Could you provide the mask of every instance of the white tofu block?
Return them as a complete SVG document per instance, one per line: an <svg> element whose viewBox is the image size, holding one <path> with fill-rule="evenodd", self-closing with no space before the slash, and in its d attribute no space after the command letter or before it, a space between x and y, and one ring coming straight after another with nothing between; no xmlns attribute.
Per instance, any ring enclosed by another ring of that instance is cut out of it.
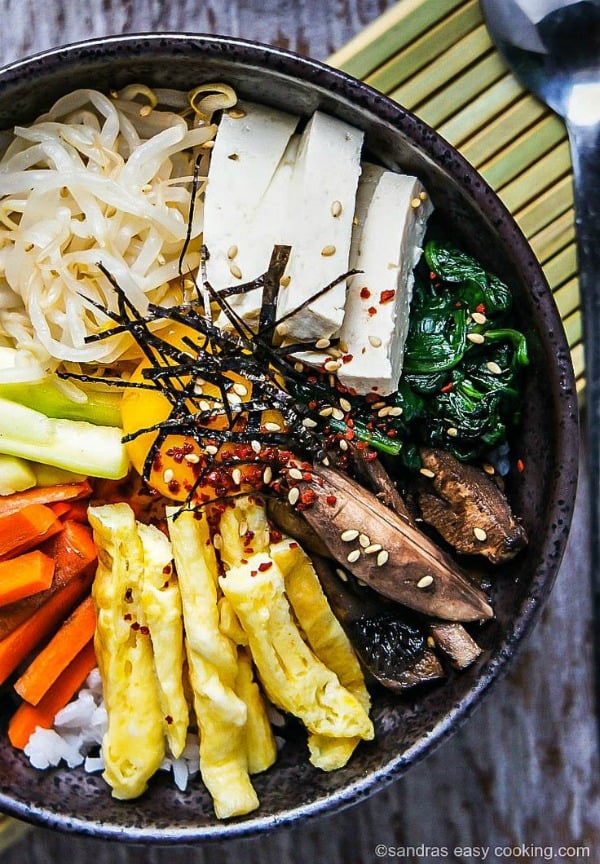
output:
<svg viewBox="0 0 600 864"><path fill-rule="evenodd" d="M212 152L204 205L204 242L208 250L207 277L214 290L220 291L230 286L255 279L267 270L274 245L285 242L283 221L281 217L289 191L299 138L294 133L299 117L262 105L246 102L239 104L246 116L238 118L223 113ZM260 308L262 291L228 297L228 301L245 319L254 320Z"/></svg>
<svg viewBox="0 0 600 864"><path fill-rule="evenodd" d="M277 317L281 318L297 308L323 288L348 271L356 191L361 168L360 157L364 135L362 131L321 112L315 112L302 134L293 174L291 199L288 209L285 242L293 248L286 273L290 283L279 291ZM344 315L346 284L345 280L286 321L286 337L294 341L309 341L334 335L340 328Z"/></svg>
<svg viewBox="0 0 600 864"><path fill-rule="evenodd" d="M348 289L345 315L339 336L352 359L344 363L337 373L341 383L363 395L373 391L386 396L397 390L402 368L414 279L413 271L422 253L421 245L433 206L420 181L415 177L395 173L371 164L364 164L357 195L356 214L350 266L363 271L351 278Z"/></svg>

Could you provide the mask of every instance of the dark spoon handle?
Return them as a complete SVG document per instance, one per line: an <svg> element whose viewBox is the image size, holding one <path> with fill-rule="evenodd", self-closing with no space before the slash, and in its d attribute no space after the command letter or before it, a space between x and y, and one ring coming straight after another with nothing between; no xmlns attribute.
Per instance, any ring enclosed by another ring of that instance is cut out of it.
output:
<svg viewBox="0 0 600 864"><path fill-rule="evenodd" d="M600 706L600 124L580 125L567 122L573 165L580 301L583 326L586 388L586 404L589 482L590 486L590 546L591 568L594 590L594 620L596 648L597 692Z"/></svg>

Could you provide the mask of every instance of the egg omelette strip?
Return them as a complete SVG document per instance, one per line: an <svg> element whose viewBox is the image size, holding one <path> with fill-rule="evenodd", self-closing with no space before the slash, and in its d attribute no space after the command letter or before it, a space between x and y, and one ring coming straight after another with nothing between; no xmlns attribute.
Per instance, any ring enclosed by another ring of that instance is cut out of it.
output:
<svg viewBox="0 0 600 864"><path fill-rule="evenodd" d="M212 797L217 818L227 818L248 813L258 807L258 799L249 777L245 737L247 707L234 690L238 672L237 645L220 630L217 588L217 563L206 515L167 507L167 519L181 595L189 672L194 698L194 707L200 735L200 770L203 781Z"/></svg>
<svg viewBox="0 0 600 864"><path fill-rule="evenodd" d="M251 654L268 697L276 706L297 716L311 732L333 737L358 737L370 740L374 734L372 724L366 712L356 697L340 684L338 677L317 658L300 634L285 594L284 578L279 568L267 553L255 553L239 566L230 568L219 580L223 592L230 601L247 635Z"/></svg>
<svg viewBox="0 0 600 864"><path fill-rule="evenodd" d="M158 770L165 756L166 745L163 730L163 717L151 643L141 603L144 556L133 510L125 503L88 508L88 515L98 549L98 566L92 590L97 612L97 623L94 644L103 685L104 697L108 718L108 727L102 742L102 753L105 765L103 777L112 788L112 795L119 799L130 799L143 794L151 776Z"/></svg>
<svg viewBox="0 0 600 864"><path fill-rule="evenodd" d="M249 772L253 774L262 772L275 763L277 755L277 747L262 692L255 678L254 666L250 652L243 647L248 645L248 637L242 627L231 603L227 597L223 596L219 599L220 625L222 632L227 632L238 646L238 674L234 689L247 706L247 719L245 733ZM225 567L240 566L250 543L253 551L264 551L268 549L270 531L264 506L256 496L241 496L236 501L235 507L229 507L220 515L219 526L221 542L217 541L220 548L221 559Z"/></svg>
<svg viewBox="0 0 600 864"><path fill-rule="evenodd" d="M317 657L338 676L340 683L354 695L368 714L371 702L359 661L346 634L331 609L310 558L298 543L287 537L270 546L270 555L283 573L286 594L305 637ZM308 741L311 763L325 771L335 770L346 765L361 737L332 737L310 732Z"/></svg>
<svg viewBox="0 0 600 864"><path fill-rule="evenodd" d="M141 597L141 604L150 632L163 718L163 728L172 756L178 758L185 748L189 719L189 709L183 686L184 645L181 597L172 562L173 555L170 541L157 527L137 522L137 530L143 546L144 562Z"/></svg>

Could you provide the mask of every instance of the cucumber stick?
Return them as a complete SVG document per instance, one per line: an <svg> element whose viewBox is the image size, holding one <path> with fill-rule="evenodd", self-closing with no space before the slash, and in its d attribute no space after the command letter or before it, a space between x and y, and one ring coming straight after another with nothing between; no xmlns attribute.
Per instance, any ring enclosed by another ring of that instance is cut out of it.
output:
<svg viewBox="0 0 600 864"><path fill-rule="evenodd" d="M51 418L31 408L0 398L0 453L23 458L90 476L112 479L118 479L126 475L129 467L125 446L122 442L122 430L115 427L99 426L83 421Z"/></svg>

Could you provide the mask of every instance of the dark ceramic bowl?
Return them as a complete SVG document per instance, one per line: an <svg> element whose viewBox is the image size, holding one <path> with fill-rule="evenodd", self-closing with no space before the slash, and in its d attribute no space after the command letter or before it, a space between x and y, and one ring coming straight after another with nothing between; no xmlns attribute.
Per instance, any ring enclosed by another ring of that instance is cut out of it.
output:
<svg viewBox="0 0 600 864"><path fill-rule="evenodd" d="M95 40L42 54L0 70L0 130L32 120L62 94L79 87L118 88L132 81L187 89L204 80L222 80L231 83L241 95L306 115L319 108L364 129L371 156L390 168L417 174L463 245L513 287L517 317L530 342L532 361L528 374L523 426L513 451L526 463L526 471L512 479L511 497L532 539L527 551L495 579L494 598L496 618L484 626L478 638L486 650L478 665L424 692L401 698L378 692L374 701L375 743L361 745L346 768L327 775L310 766L302 738L288 742L274 768L255 778L261 809L247 818L221 823L214 818L210 798L196 779L185 793L178 792L166 774L158 776L142 799L127 803L115 802L100 776L88 776L81 769L37 772L8 743L3 722L0 737L0 808L22 819L64 830L140 842L193 842L253 834L358 802L399 777L465 720L514 655L551 589L566 541L573 506L577 471L577 404L569 352L552 296L531 250L512 219L495 194L453 148L422 121L362 83L325 66L281 50L233 39L208 36L153 34Z"/></svg>

